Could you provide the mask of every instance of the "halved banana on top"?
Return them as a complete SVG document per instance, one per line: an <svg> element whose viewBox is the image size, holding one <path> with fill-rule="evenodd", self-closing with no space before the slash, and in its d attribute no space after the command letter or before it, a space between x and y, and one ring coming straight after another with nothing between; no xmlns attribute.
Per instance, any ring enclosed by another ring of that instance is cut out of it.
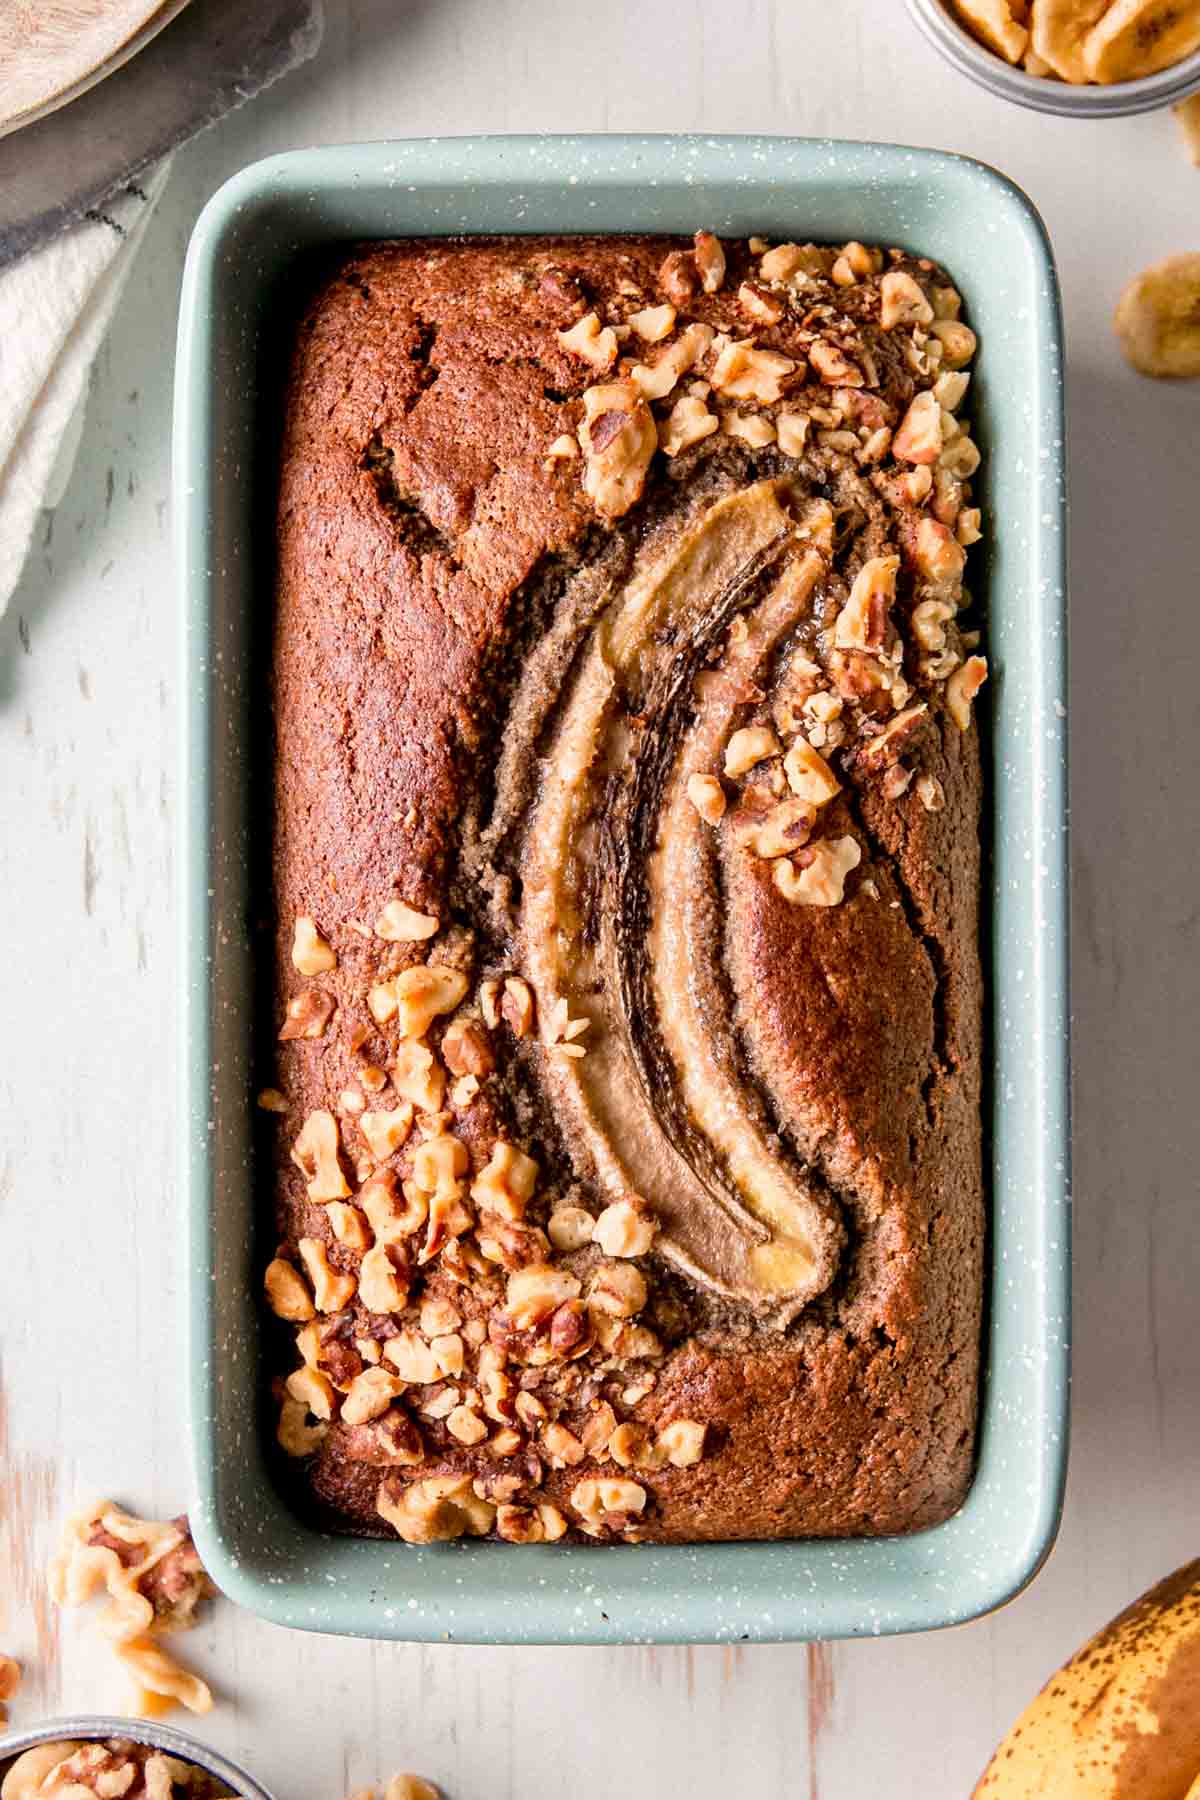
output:
<svg viewBox="0 0 1200 1800"><path fill-rule="evenodd" d="M1127 285L1118 302L1113 323L1123 351L1134 368L1151 377L1200 378L1200 252L1174 255L1144 270Z"/></svg>
<svg viewBox="0 0 1200 1800"><path fill-rule="evenodd" d="M1145 77L1173 65L1200 48L1200 0L1114 0L1092 28L1083 44L1083 59L1088 78L1101 84Z"/></svg>
<svg viewBox="0 0 1200 1800"><path fill-rule="evenodd" d="M1014 14L1014 7L1009 0L953 0L954 9L968 29L987 48L1013 65L1019 62L1029 42L1029 31Z"/></svg>
<svg viewBox="0 0 1200 1800"><path fill-rule="evenodd" d="M1032 13L1032 45L1034 52L1064 80L1074 83L1086 83L1090 78L1085 67L1083 49L1087 36L1109 7L1110 0L1036 0Z"/></svg>

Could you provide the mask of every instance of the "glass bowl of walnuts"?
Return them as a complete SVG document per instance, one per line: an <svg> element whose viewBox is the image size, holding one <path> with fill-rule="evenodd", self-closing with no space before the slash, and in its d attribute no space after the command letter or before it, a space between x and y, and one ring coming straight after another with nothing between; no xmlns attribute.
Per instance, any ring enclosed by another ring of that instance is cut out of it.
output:
<svg viewBox="0 0 1200 1800"><path fill-rule="evenodd" d="M909 10L925 34L954 66L991 92L1035 110L1091 118L1122 116L1175 105L1200 90L1200 0L908 0Z"/></svg>

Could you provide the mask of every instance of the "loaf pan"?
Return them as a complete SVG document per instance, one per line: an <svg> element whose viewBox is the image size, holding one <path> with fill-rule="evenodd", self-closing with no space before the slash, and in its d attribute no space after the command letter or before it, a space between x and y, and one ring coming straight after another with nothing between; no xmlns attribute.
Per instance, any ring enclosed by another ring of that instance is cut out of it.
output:
<svg viewBox="0 0 1200 1800"><path fill-rule="evenodd" d="M791 1640L911 1631L962 1622L1012 1598L1035 1574L1057 1530L1067 1453L1069 1296L1065 526L1062 339L1056 276L1043 225L1026 197L1001 174L968 159L898 146L764 138L547 137L408 141L290 152L242 170L206 206L191 241L183 286L175 413L175 496L181 617L180 922L182 949L180 1180L187 1209L192 1430L197 1498L190 1515L200 1551L223 1590L256 1613L286 1625L379 1638L529 1643ZM908 1538L699 1546L527 1547L472 1543L423 1548L325 1535L298 1519L272 1481L262 1397L259 1227L273 1209L251 1159L252 1052L251 846L261 839L270 783L255 768L250 737L266 706L256 637L269 610L277 392L273 358L299 260L340 240L457 233L690 232L702 227L724 234L904 245L943 261L962 290L982 347L974 381L988 538L969 575L986 613L989 879L983 931L990 968L988 1113L990 1277L977 1475L964 1506L948 1522Z"/></svg>

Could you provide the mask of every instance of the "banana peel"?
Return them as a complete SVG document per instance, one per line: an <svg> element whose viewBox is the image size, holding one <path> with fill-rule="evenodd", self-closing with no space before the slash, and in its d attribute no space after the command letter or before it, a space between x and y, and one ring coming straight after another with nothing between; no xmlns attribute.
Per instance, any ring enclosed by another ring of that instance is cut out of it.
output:
<svg viewBox="0 0 1200 1800"><path fill-rule="evenodd" d="M1045 1686L1003 1740L973 1793L978 1800L1200 1800L1200 1562L1197 1558L1151 1589L1083 1646Z"/></svg>

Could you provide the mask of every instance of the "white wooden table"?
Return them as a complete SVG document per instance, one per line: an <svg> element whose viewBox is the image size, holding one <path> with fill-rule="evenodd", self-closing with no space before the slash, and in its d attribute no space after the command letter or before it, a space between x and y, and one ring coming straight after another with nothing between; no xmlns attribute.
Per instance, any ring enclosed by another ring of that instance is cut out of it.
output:
<svg viewBox="0 0 1200 1800"><path fill-rule="evenodd" d="M962 149L1001 166L1028 189L1046 217L1060 259L1069 328L1073 520L1077 1306L1074 1444L1067 1513L1057 1551L1031 1590L996 1617L935 1636L819 1647L577 1651L385 1646L287 1634L220 1605L185 1646L222 1694L205 1730L290 1800L332 1800L403 1765L426 1771L456 1800L609 1800L666 1786L700 1800L761 1795L963 1797L1011 1715L1078 1639L1150 1581L1200 1548L1198 1069L1200 1065L1200 390L1140 382L1120 362L1107 322L1122 280L1145 261L1200 244L1200 174L1186 163L1169 116L1092 125L1041 118L988 98L937 61L894 0L607 0L373 0L333 11L321 57L180 156L96 374L82 451L67 497L46 526L0 634L0 1234L0 1377L8 1411L7 1449L0 1440L0 1642L31 1667L16 1717L120 1703L122 1682L81 1620L47 1616L40 1574L62 1512L97 1490L172 1513L187 1497L170 1034L178 987L171 928L176 604L170 575L168 441L177 292L186 240L199 207L226 175L264 153L313 141L527 129L715 130L858 135Z"/></svg>

